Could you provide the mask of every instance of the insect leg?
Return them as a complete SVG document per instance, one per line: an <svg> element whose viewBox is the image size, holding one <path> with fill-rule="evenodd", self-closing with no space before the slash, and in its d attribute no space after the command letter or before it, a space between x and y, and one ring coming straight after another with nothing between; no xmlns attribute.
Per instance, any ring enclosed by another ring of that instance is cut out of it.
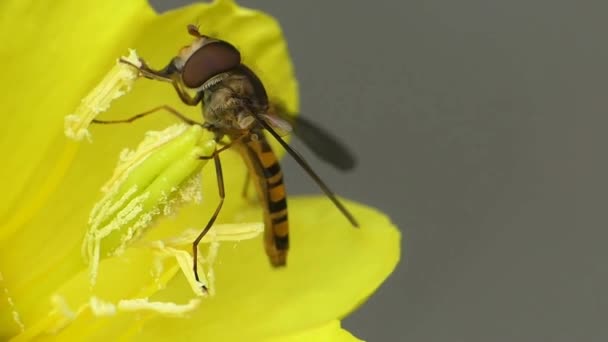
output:
<svg viewBox="0 0 608 342"><path fill-rule="evenodd" d="M245 176L244 187L243 185L242 196L243 198L247 198L248 196L248 192L250 181L250 175L248 171Z"/></svg>
<svg viewBox="0 0 608 342"><path fill-rule="evenodd" d="M201 159L209 159L213 158L215 166L218 185L218 189L219 193L220 201L214 213L210 219L205 227L194 241L193 244L193 270L195 275L195 279L199 282L199 277L197 268L197 262L198 246L201 240L207 233L210 229L215 221L222 207L224 200L225 196L223 175L222 170L221 163L219 157L219 151L216 151L212 157L201 157Z"/></svg>
<svg viewBox="0 0 608 342"><path fill-rule="evenodd" d="M251 179L250 173L248 171L245 176L244 185L242 191L242 196L243 198L248 199L248 191ZM222 151L230 147L234 142L234 141L228 143L220 141L218 143L222 145L225 145L218 151ZM235 141L237 141L243 138L243 136L239 137Z"/></svg>
<svg viewBox="0 0 608 342"><path fill-rule="evenodd" d="M172 84L178 95L182 101L183 102L188 105L194 106L198 104L202 99L203 95L203 92L198 92L193 97L182 87L180 82L174 77L173 76Z"/></svg>
<svg viewBox="0 0 608 342"><path fill-rule="evenodd" d="M96 119L92 120L92 123L103 124L108 124L129 123L161 110L165 110L169 113L177 117L183 121L189 124L194 125L203 125L188 118L182 114L172 107L167 105L162 105L149 110L135 115L131 117L126 119L114 120L102 120Z"/></svg>
<svg viewBox="0 0 608 342"><path fill-rule="evenodd" d="M137 69L143 77L155 80L172 83L173 86L181 100L186 104L194 106L198 104L201 100L203 95L200 91L193 97L184 89L180 81L180 77L172 61L162 70L155 70L150 68L143 59L140 59L141 66L138 66L127 60L121 58L120 62L131 66Z"/></svg>
<svg viewBox="0 0 608 342"><path fill-rule="evenodd" d="M139 60L142 66L138 66L130 61L120 57L119 62L121 63L129 65L138 70L141 76L151 79L167 82L172 82L171 74L163 71L157 71L149 68L144 60L140 58Z"/></svg>
<svg viewBox="0 0 608 342"><path fill-rule="evenodd" d="M241 193L243 198L248 199L248 191L251 180L251 176L249 172L250 171L248 171L245 176L243 188ZM222 151L230 147L234 142L239 140L243 138L245 136L242 136L229 143L221 142L221 141L217 143L224 145L225 146L220 149L220 151Z"/></svg>

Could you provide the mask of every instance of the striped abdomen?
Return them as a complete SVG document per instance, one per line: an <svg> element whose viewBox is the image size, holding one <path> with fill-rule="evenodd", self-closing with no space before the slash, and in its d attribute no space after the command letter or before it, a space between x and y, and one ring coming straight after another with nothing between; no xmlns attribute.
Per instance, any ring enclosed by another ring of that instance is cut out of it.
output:
<svg viewBox="0 0 608 342"><path fill-rule="evenodd" d="M255 130L251 132L258 138L254 139L250 136L243 139L243 143L238 145L240 152L247 164L259 198L264 208L264 219L265 223L264 240L266 252L272 265L276 267L286 265L286 259L289 246L289 231L287 205L285 186L283 182L283 175L277 158L261 130Z"/></svg>

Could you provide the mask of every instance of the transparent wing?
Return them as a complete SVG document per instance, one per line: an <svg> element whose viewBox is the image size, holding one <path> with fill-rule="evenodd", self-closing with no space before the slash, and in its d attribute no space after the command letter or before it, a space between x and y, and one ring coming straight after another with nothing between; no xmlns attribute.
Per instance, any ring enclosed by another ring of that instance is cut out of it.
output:
<svg viewBox="0 0 608 342"><path fill-rule="evenodd" d="M263 114L258 115L273 128L274 128L277 133L281 136L285 136L292 132L292 125L287 121L280 117L273 115Z"/></svg>
<svg viewBox="0 0 608 342"><path fill-rule="evenodd" d="M354 155L340 140L323 128L301 115L290 115L281 103L274 98L271 102L271 111L275 118L279 117L291 125L296 136L315 154L322 160L328 163L339 170L344 171L352 170L356 165L356 159Z"/></svg>
<svg viewBox="0 0 608 342"><path fill-rule="evenodd" d="M344 171L352 170L356 165L356 159L349 149L334 136L316 124L302 116L298 115L292 119L293 123L293 130L296 136L321 159L338 169Z"/></svg>

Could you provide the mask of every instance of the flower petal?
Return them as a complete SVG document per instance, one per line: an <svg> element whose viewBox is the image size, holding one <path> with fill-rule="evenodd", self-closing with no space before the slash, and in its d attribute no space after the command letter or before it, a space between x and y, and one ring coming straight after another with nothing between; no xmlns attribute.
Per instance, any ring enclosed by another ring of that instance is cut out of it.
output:
<svg viewBox="0 0 608 342"><path fill-rule="evenodd" d="M278 270L271 268L263 251L261 241L244 241L232 250L221 249L218 259L222 267L216 267L216 280L217 295L212 300L203 302L198 310L192 314L192 319L197 322L195 327L186 320L173 320L159 328L160 321L155 319L146 324L144 331L146 337L163 336L163 328L175 338L188 340L203 335L211 339L237 339L241 337L272 336L288 334L322 324L333 319L344 317L364 301L383 281L392 271L398 262L400 235L387 217L375 210L350 202L345 203L361 223L361 229L354 229L335 207L324 197L290 199L291 247L287 268ZM238 214L242 220L250 221L259 216L259 207L251 206L242 209ZM169 286L166 290L169 296L179 298L180 293ZM239 322L238 329L227 329L225 321Z"/></svg>
<svg viewBox="0 0 608 342"><path fill-rule="evenodd" d="M5 248L13 243L2 239L18 231L46 201L59 184L76 152L76 145L67 143L61 132L62 118L84 94L84 90L104 71L104 67L112 63L107 54L88 53L112 50L119 32L125 32L127 41L132 32L126 30L136 15L142 23L154 14L145 0L127 2L115 0L106 1L102 3L89 1L71 1L65 0L50 2L8 0L0 2L0 38L3 44L0 60L3 66L3 90L0 94L0 102L5 113L0 131L0 150L8 167L0 169L0 185L3 189L0 204L0 237L2 254L0 264L6 286L15 289L12 268L25 258L36 261L36 244L28 243L37 237L35 233L19 237L27 242L19 246L24 250L18 256ZM20 329L14 322L1 320L0 337ZM14 308L19 311L21 306L19 291L14 290ZM37 229L53 232L48 225L38 225ZM22 270L26 277L34 276ZM28 317L21 316L26 323Z"/></svg>
<svg viewBox="0 0 608 342"><path fill-rule="evenodd" d="M215 268L216 280L216 296L203 299L197 309L183 317L176 318L152 312L135 315L122 313L100 318L87 314L79 315L56 337L78 339L93 339L97 338L116 339L126 336L143 340L191 340L195 339L218 340L259 340L264 338L297 336L311 330L311 336L322 335L330 331L346 339L345 335L324 325L346 315L367 298L393 270L399 258L399 233L385 216L372 209L350 202L346 203L361 222L361 229L352 228L326 198L295 198L290 201L293 244L288 267L280 270L271 269L265 256L260 238L240 242L233 247L221 245ZM113 303L121 299L148 297L151 301L188 303L194 295L184 277L175 277L177 270L166 270L165 287L156 285L151 274L153 259L142 249L128 249L124 256L103 260L96 295ZM74 310L86 303L90 294L83 290L88 286L88 277L83 271L57 293L68 299L69 306ZM260 215L257 206L242 207L241 215L246 220Z"/></svg>
<svg viewBox="0 0 608 342"><path fill-rule="evenodd" d="M393 268L398 258L398 234L386 219L367 209L359 208L354 211L364 226L360 231L346 226L346 221L325 200L294 200L290 202L294 232L290 265L286 270L276 271L268 266L260 241L239 243L239 248L227 251L221 256L222 267L218 269L218 296L204 303L189 319L168 319L157 314L137 315L123 313L116 317L94 318L89 310L60 334L65 337L99 337L108 333L161 339L181 335L185 337L288 336L312 327L325 331L325 323L345 315L372 292ZM41 211L29 220L12 220L14 227L24 226L0 247L0 269L5 271L6 287L12 289L11 296L26 325L43 317L55 307L47 302L53 290L70 278L78 280L69 282L78 295L87 297L87 279L77 252L82 235L78 233L97 194L82 189L96 189L107 176L99 171L99 165L113 165L118 149L139 139L140 133L168 120L155 118L141 125L113 129L95 136L103 142L82 148L71 168L67 167L76 150L72 147L61 149L51 133L50 151L43 163L63 155L63 162L57 163L50 181L28 182L26 192L23 185L16 183L13 199L44 189L47 195L57 184L59 190L50 197L28 202L37 204ZM202 16L210 15L209 25L218 30L226 26L226 30L213 34L236 43L267 85L271 94L278 94L291 110L297 109L296 86L284 44L274 45L281 36L275 21L256 12L238 9L232 2L222 1L211 5L197 5ZM187 12L177 10L160 19L157 26L143 31L141 43L133 45L151 62L166 62L176 49L165 48L176 41L178 21L182 28L194 18ZM167 85L151 84L141 87L138 95L126 100L109 116L140 112L149 108L150 99L161 99L167 96ZM113 279L120 279L131 266L143 272L149 272L152 266L144 256L137 256L137 250L130 250L132 258L116 259ZM236 200L223 211L223 221L242 221L261 216L258 206L245 207L235 195ZM239 194L243 170L236 156L226 157L228 190L231 194ZM189 295L186 282L172 281L155 299L169 299L186 303ZM146 284L109 281L106 291L117 299L134 295ZM171 224L171 231L178 229L193 216L206 217L213 205L202 214L192 209ZM110 50L117 55L124 53L125 43L118 43ZM298 236L297 231L322 227L326 227L306 236ZM29 145L35 156L43 155L41 145ZM226 322L243 321L242 329L233 330ZM35 169L41 173L47 169L34 158ZM205 177L209 180L204 188L209 189L215 186L213 177ZM310 268L328 255L332 261ZM61 182L57 179L67 170L68 178ZM185 112L193 112L192 108L175 105ZM96 322L93 327L86 320L87 315ZM324 217L317 221L312 214L316 212ZM61 120L58 120L57 134L61 134ZM107 275L113 273L111 264L106 270ZM378 263L368 263L375 256ZM158 325L159 319L168 324ZM79 270L78 278L71 278ZM152 48L162 46L162 51Z"/></svg>
<svg viewBox="0 0 608 342"><path fill-rule="evenodd" d="M0 20L3 42L14 54L0 56L9 73L4 78L11 87L11 92L4 91L1 96L9 117L3 126L0 146L11 167L2 169L4 191L0 213L0 271L3 277L2 288L9 291L14 308L0 307L0 336L9 336L20 329L12 319L12 312L17 312L26 328L45 317L52 308L50 300L53 291L85 267L79 250L86 227L88 213L100 195L97 191L109 176L121 149L136 144L148 129L158 129L175 122L173 118L160 114L132 125L116 125L92 128L94 144L75 145L63 136L63 117L75 109L78 102L129 47L133 47L153 65L163 65L189 38L185 33L185 25L200 20L220 37L234 42L268 87L290 109L297 110L297 88L286 47L278 23L265 14L240 8L230 1L217 1L210 5L201 4L168 13L155 19L147 4L142 1L107 1L89 6L81 1L55 1L52 7L45 3L30 4L14 0L0 3L0 13L19 20ZM187 114L199 114L200 108L187 107L179 102L173 90L165 84L141 81L129 95L119 99L105 115L106 119L130 116L162 104L170 104ZM240 194L245 170L239 157L234 152L222 154L228 197L218 222L232 220L230 212L243 203ZM215 207L217 195L205 200L203 210L198 206L186 207L175 220L166 219L155 229L157 236L170 235L194 223L199 227L204 224ZM214 193L216 186L212 168L205 168L203 188ZM30 53L30 44L37 43L35 53ZM36 96L36 101L31 101L28 96ZM24 22L27 29L18 29Z"/></svg>
<svg viewBox="0 0 608 342"><path fill-rule="evenodd" d="M3 193L0 209L0 238L13 232L28 219L32 212L43 205L49 194L58 184L75 154L76 145L67 143L62 134L62 118L71 111L84 95L86 91L114 60L117 37L129 42L136 31L129 30L135 18L140 25L152 17L153 12L145 0L127 1L112 0L103 2L63 0L51 2L8 0L0 2L0 40L3 44L0 60L3 66L3 90L0 94L0 100L4 114L0 134L0 151L8 167L0 169L0 183Z"/></svg>
<svg viewBox="0 0 608 342"><path fill-rule="evenodd" d="M362 341L355 337L347 331L341 328L339 321L335 320L324 325L301 332L288 336L284 336L268 339L267 342L298 342L321 341L341 342Z"/></svg>

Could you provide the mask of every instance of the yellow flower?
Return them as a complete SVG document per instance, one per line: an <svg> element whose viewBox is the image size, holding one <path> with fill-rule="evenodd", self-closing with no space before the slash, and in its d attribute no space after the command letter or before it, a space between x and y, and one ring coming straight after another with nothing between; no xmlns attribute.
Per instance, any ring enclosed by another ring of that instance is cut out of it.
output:
<svg viewBox="0 0 608 342"><path fill-rule="evenodd" d="M158 130L175 123L173 118L159 114L133 124L93 127L93 143L73 143L64 137L63 120L120 56L133 47L153 66L162 66L190 39L184 34L187 23L200 23L202 31L234 43L242 52L245 63L254 67L272 95L282 100L292 112L298 110L297 87L286 46L277 23L266 14L241 8L227 0L187 7L157 16L144 0L78 1L74 0L40 1L5 0L0 3L0 34L3 89L0 96L4 114L0 131L0 150L5 160L0 179L2 190L0 210L0 339L114 340L118 338L142 340L191 340L348 341L356 338L340 328L339 320L363 302L393 270L399 258L399 233L383 214L359 204L346 202L362 226L355 230L324 196L289 198L292 241L288 268L276 271L269 266L259 238L222 245L215 263L215 296L195 301L192 289L174 261L159 264L151 248L128 248L123 255L102 260L96 285L91 290L89 272L80 252L90 211L102 195L97 191L107 180L122 148L136 145L148 130ZM161 217L143 238L147 241L165 240L180 235L186 227L200 227L206 223L218 201L213 167L203 169L203 205L186 205L173 217ZM168 103L196 119L200 109L183 106L166 83L139 80L131 93L115 102L103 119L123 118ZM218 223L260 222L260 207L243 200L240 194L246 171L236 153L223 153L227 198Z"/></svg>

